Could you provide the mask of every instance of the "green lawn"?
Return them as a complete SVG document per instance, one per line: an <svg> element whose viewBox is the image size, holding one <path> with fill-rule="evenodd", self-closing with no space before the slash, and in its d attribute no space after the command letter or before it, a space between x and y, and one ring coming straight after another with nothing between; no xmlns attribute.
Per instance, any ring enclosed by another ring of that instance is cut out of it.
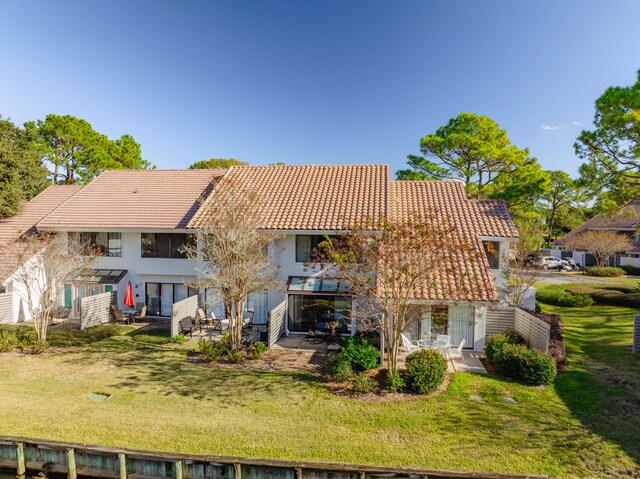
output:
<svg viewBox="0 0 640 479"><path fill-rule="evenodd" d="M632 310L596 306L583 310L552 308L563 314L570 361L568 370L552 388L530 388L487 376L458 373L445 393L438 396L397 403L364 403L330 395L318 381L309 375L228 370L187 362L185 346L155 346L135 342L126 336L113 337L83 348L40 356L0 355L0 434L22 435L98 444L181 452L314 461L331 461L504 472L543 473L558 477L620 477L633 471L639 475L640 356L634 357L622 347L630 343ZM108 393L113 396L101 404L84 399L91 392ZM483 395L483 402L471 401L469 394ZM517 404L503 403L504 396L515 397Z"/></svg>

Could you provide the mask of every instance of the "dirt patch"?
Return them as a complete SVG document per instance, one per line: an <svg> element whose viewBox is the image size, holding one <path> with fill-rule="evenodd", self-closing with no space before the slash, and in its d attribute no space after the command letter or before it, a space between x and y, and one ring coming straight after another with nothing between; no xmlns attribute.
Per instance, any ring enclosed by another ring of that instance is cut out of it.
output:
<svg viewBox="0 0 640 479"><path fill-rule="evenodd" d="M199 352L193 352L189 353L188 360L193 363L210 364L218 367L232 369L265 371L280 372L304 372L315 375L320 377L327 355L312 350L278 349L271 349L264 354L262 358L255 360L248 360L242 363L232 363L224 361L212 362Z"/></svg>

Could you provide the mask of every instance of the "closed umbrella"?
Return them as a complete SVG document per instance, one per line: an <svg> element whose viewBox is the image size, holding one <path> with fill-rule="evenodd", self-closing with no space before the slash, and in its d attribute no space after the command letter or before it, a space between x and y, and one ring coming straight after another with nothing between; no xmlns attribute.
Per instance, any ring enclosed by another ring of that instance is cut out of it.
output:
<svg viewBox="0 0 640 479"><path fill-rule="evenodd" d="M134 301L132 287L131 281L128 281L124 298L124 304L129 307L133 307L135 303Z"/></svg>

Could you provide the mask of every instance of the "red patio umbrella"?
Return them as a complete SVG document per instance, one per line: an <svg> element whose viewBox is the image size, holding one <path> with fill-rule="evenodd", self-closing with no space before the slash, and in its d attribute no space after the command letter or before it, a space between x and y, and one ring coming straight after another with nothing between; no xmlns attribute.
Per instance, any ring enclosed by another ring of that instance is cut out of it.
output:
<svg viewBox="0 0 640 479"><path fill-rule="evenodd" d="M134 301L132 287L131 281L128 281L124 298L124 303L126 306L133 307L135 303Z"/></svg>

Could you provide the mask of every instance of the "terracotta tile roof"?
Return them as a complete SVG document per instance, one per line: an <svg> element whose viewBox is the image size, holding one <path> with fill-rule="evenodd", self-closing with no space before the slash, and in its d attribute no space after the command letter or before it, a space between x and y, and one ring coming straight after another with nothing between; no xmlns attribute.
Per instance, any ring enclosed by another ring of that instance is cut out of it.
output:
<svg viewBox="0 0 640 479"><path fill-rule="evenodd" d="M511 238L518 238L519 234L515 224L510 214L506 203L502 200L469 200L471 220L479 234L482 236L487 236Z"/></svg>
<svg viewBox="0 0 640 479"><path fill-rule="evenodd" d="M456 230L461 240L473 247L473 251L462 251L450 252L446 262L450 267L448 271L440 273L440 277L417 285L414 290L414 298L438 301L496 302L499 298L480 237L485 226L483 222L479 222L477 217L483 212L467 198L462 183L453 181L393 181L391 185L390 198L390 217L409 219L416 215L435 217L444 224L448 223L456 226Z"/></svg>
<svg viewBox="0 0 640 479"><path fill-rule="evenodd" d="M234 185L239 180L249 184L263 195L264 200L263 211L264 229L295 230L341 230L370 219L375 221L385 217L390 179L389 165L277 165L273 166L233 166L219 183L216 189L190 223L191 228L203 225L207 217L207 204L215 203L216 193L227 184Z"/></svg>
<svg viewBox="0 0 640 479"><path fill-rule="evenodd" d="M83 229L162 229L185 228L200 205L200 198L210 192L212 182L224 174L226 170L111 170L101 174L74 196L37 224L38 229L74 228Z"/></svg>
<svg viewBox="0 0 640 479"><path fill-rule="evenodd" d="M23 234L33 229L38 222L71 197L82 189L82 186L76 185L52 185L24 205L20 212L14 216L0 220L0 249L7 251L5 247L13 242ZM14 272L19 265L15 264L7 253L0 256L0 281L4 281L8 275Z"/></svg>
<svg viewBox="0 0 640 479"><path fill-rule="evenodd" d="M617 213L611 216L601 215L595 216L557 240L556 244L561 245L566 240L584 231L592 229L601 230L603 229L627 231L640 230L640 198L629 202Z"/></svg>

